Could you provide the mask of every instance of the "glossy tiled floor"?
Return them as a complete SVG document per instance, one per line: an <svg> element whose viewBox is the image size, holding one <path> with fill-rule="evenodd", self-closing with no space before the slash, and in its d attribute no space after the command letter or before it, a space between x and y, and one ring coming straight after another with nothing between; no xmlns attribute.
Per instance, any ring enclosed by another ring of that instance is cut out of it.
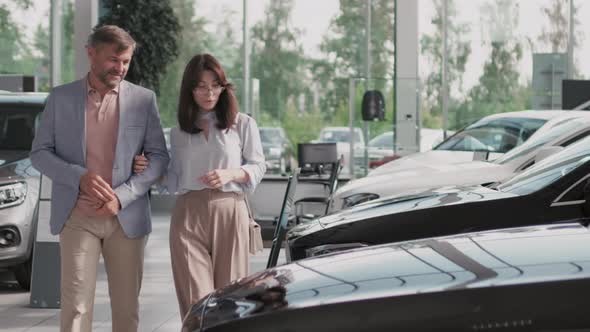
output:
<svg viewBox="0 0 590 332"><path fill-rule="evenodd" d="M168 235L169 215L156 212L153 219L153 232L150 236L146 251L144 276L140 302L140 331L144 332L151 331L165 332L172 331L176 332L180 331L180 321L172 278L168 242ZM54 332L59 330L59 309L34 309L29 307L29 293L21 290L7 273L0 272L0 332L42 332L49 331ZM101 262L97 285L94 315L93 331L111 331L110 312L106 275ZM270 249L266 249L251 259L251 271L256 271L264 269ZM280 261L284 262L284 257L281 253Z"/></svg>

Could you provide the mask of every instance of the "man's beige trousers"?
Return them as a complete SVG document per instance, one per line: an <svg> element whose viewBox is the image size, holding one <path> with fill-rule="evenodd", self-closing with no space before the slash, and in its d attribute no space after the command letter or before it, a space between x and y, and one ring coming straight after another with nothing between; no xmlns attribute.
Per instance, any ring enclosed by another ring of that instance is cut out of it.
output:
<svg viewBox="0 0 590 332"><path fill-rule="evenodd" d="M135 332L138 328L138 312L139 308L138 299L140 291L143 269L144 250L147 237L132 239L126 237L116 217L108 218L92 218L77 216L71 216L66 223L60 235L61 269L61 332L91 332L98 263L102 252L107 273L112 315L112 332Z"/></svg>

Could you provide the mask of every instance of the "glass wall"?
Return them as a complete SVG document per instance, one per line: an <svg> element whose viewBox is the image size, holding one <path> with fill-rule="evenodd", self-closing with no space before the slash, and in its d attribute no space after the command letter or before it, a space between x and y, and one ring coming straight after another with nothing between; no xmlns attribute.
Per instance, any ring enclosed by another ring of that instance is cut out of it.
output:
<svg viewBox="0 0 590 332"><path fill-rule="evenodd" d="M585 37L590 28L582 18L587 14L590 6L584 1L553 0L520 1L514 0L420 0L420 75L422 83L421 102L422 126L436 128L442 127L444 115L442 107L442 91L449 90L448 117L449 129L456 130L486 115L503 112L531 109L561 109L561 80L567 78L586 78L590 69L583 60L588 49ZM447 66L446 88L441 79L444 60ZM443 31L446 31L447 52L446 59L442 57L444 44ZM445 2L447 19L446 30L442 26ZM570 22L573 22L572 33L570 35Z"/></svg>
<svg viewBox="0 0 590 332"><path fill-rule="evenodd" d="M51 86L50 79L50 51L51 44L50 13L51 1L31 0L0 0L0 75L31 75L36 77L36 91L49 91ZM59 76L61 82L70 82L75 79L74 66L73 24L74 14L74 0L62 0L59 10L61 17L61 35L59 39L61 54L61 72Z"/></svg>
<svg viewBox="0 0 590 332"><path fill-rule="evenodd" d="M49 51L49 1L5 0L0 0L0 75L33 75L37 77L37 91L45 91L49 89L49 63L50 58Z"/></svg>
<svg viewBox="0 0 590 332"><path fill-rule="evenodd" d="M244 1L228 0L170 0L182 28L179 57L166 68L159 93L160 110L164 127L176 126L176 107L180 82L185 63L196 53L210 52L220 60L235 88L243 110L255 116L262 130L270 173L280 174L296 164L297 142L338 141L338 153L345 156L347 165L354 164L353 173L364 174L367 161L393 155L395 148L391 131L395 130L394 83L394 0L247 0L250 86L251 93L248 106L242 90L244 81L243 32ZM590 65L585 59L590 51L588 40L590 25L583 18L590 14L590 4L580 0L418 0L419 48L419 121L416 127L440 129L447 123L447 129L456 130L488 114L529 109L559 108L561 100L560 84L547 85L568 77L584 79L589 77ZM39 82L38 89L43 91L49 88L49 0L0 0L0 72L36 75ZM62 73L63 83L75 79L73 69L73 0L63 0ZM381 91L385 99L385 121L363 123L360 110L364 91L374 89ZM448 91L448 103L443 105L444 91ZM446 63L446 80L441 74Z"/></svg>

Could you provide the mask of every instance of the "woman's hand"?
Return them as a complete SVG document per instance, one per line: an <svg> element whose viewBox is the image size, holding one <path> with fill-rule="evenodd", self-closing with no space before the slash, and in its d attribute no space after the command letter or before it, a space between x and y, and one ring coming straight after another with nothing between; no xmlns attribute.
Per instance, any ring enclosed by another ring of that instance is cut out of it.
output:
<svg viewBox="0 0 590 332"><path fill-rule="evenodd" d="M217 189L222 187L226 184L236 179L244 171L240 169L235 170L231 169L217 169L210 171L204 175L199 178L205 185L211 188Z"/></svg>
<svg viewBox="0 0 590 332"><path fill-rule="evenodd" d="M136 155L134 158L133 165L133 169L134 173L139 174L140 174L148 167L149 163L148 159L143 155Z"/></svg>

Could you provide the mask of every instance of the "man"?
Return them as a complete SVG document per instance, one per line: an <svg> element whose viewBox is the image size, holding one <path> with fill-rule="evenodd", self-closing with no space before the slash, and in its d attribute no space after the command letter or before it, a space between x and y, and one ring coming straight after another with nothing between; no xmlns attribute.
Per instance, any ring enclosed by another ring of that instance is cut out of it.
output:
<svg viewBox="0 0 590 332"><path fill-rule="evenodd" d="M102 253L107 271L112 313L113 331L132 332L138 329L138 299L142 279L144 248L151 229L149 200L146 193L167 167L169 159L156 105L156 98L153 92L123 80L129 67L136 43L128 33L116 26L104 26L94 30L88 39L87 52L91 67L88 75L81 80L54 88L49 97L33 145L30 157L33 165L52 180L51 232L59 235L61 258L61 331L91 331L97 269L100 254ZM132 171L133 156L143 152L151 161L143 173L134 175Z"/></svg>

